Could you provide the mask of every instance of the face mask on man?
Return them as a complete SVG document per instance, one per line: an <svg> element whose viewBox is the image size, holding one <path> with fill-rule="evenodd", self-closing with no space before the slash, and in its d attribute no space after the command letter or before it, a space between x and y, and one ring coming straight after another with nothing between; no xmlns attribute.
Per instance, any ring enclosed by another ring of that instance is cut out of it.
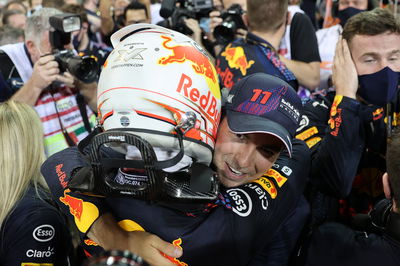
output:
<svg viewBox="0 0 400 266"><path fill-rule="evenodd" d="M390 67L386 67L381 70L375 73L363 75L358 76L360 86L357 93L368 103L383 107L388 103L393 100L398 90L398 85L400 74L400 72L394 72Z"/></svg>
<svg viewBox="0 0 400 266"><path fill-rule="evenodd" d="M338 18L340 19L340 23L342 26L343 27L349 18L353 16L367 10L361 10L353 7L349 7L342 10L338 11Z"/></svg>

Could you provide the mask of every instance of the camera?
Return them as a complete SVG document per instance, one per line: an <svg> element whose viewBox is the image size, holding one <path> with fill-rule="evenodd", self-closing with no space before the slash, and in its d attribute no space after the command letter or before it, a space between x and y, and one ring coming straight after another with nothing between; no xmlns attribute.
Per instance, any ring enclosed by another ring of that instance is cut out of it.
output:
<svg viewBox="0 0 400 266"><path fill-rule="evenodd" d="M227 11L222 12L221 17L223 20L222 24L214 28L214 36L219 44L226 44L234 40L237 29L247 29L244 22L242 18L244 11L239 4L233 4L233 5L226 10Z"/></svg>
<svg viewBox="0 0 400 266"><path fill-rule="evenodd" d="M93 82L97 79L98 65L95 59L89 56L84 56L82 57L75 54L73 50L64 49L64 46L71 43L71 32L81 30L81 21L79 15L67 13L63 14L55 15L49 18L49 23L52 28L49 33L49 38L54 56L59 65L60 72L62 73L68 70L71 74L81 81L87 83Z"/></svg>
<svg viewBox="0 0 400 266"><path fill-rule="evenodd" d="M166 19L158 25L175 30L184 34L189 35L193 34L192 30L187 27L184 21L187 18L192 18L198 20L202 17L207 17L209 12L213 9L213 0L163 0L162 5L160 11L160 15ZM175 7L177 3L179 3L179 7Z"/></svg>

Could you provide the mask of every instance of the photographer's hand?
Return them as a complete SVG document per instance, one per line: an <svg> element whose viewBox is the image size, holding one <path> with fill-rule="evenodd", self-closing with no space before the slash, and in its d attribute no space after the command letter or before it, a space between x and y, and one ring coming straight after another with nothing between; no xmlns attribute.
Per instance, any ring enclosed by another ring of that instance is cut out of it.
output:
<svg viewBox="0 0 400 266"><path fill-rule="evenodd" d="M54 59L54 55L47 55L42 57L34 64L32 74L29 80L25 83L23 87L16 92L11 99L29 104L32 106L34 106L37 100L43 89L47 88L52 82L56 80L59 74L59 70L58 63Z"/></svg>
<svg viewBox="0 0 400 266"><path fill-rule="evenodd" d="M199 44L202 45L202 31L197 20L190 18L186 18L184 21L184 22L189 29L193 31L193 33L190 37Z"/></svg>
<svg viewBox="0 0 400 266"><path fill-rule="evenodd" d="M218 11L213 11L209 13L210 20L209 24L210 32L211 33L209 37L210 39L210 41L215 41L215 38L213 34L215 27L216 27L222 24L223 20L220 16L221 16L221 13Z"/></svg>
<svg viewBox="0 0 400 266"><path fill-rule="evenodd" d="M66 86L72 88L74 88L74 77L68 72L64 72L64 73L57 75L57 76L56 80L62 83Z"/></svg>

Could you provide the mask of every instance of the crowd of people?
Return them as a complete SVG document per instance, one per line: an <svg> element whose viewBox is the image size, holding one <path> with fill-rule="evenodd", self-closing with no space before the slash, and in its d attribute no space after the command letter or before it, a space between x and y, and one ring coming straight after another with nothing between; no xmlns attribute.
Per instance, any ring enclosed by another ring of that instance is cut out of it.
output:
<svg viewBox="0 0 400 266"><path fill-rule="evenodd" d="M212 1L166 0L7 0L0 3L0 170L3 176L0 186L0 265L249 265L282 266L327 265L400 265L400 52L400 25L398 0L216 0Z"/></svg>

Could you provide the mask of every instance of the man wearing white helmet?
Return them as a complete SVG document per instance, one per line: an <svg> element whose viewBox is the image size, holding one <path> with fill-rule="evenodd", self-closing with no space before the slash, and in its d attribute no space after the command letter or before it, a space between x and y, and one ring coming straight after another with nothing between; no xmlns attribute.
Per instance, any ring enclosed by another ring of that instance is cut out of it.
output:
<svg viewBox="0 0 400 266"><path fill-rule="evenodd" d="M107 60L100 77L98 92L98 106L100 123L105 131L91 136L80 143L80 151L75 148L65 150L51 157L42 167L42 171L61 209L72 218L81 234L85 250L90 255L105 249L127 249L141 256L152 265L243 265L251 263L253 257L260 253L294 206L303 189L309 165L308 148L301 142L292 140L300 118L301 103L295 91L285 82L275 77L260 73L244 78L229 93L222 122L218 130L221 113L218 79L214 67L202 49L194 42L182 34L153 25L141 24L126 27L113 35L112 41L115 48ZM214 177L209 165L212 159L213 152L218 181ZM105 195L106 199L77 193L84 191Z"/></svg>

